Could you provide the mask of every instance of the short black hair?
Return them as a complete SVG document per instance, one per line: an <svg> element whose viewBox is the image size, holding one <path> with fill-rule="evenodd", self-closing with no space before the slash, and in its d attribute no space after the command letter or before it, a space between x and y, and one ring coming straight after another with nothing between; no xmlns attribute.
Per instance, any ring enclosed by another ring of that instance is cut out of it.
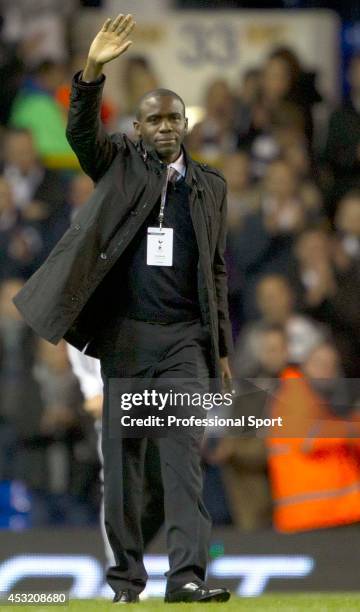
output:
<svg viewBox="0 0 360 612"><path fill-rule="evenodd" d="M150 91L146 93L142 96L138 102L136 109L136 118L139 119L141 118L141 107L144 101L152 97L165 97L170 96L179 100L182 105L183 109L184 116L185 116L186 110L185 104L182 98L178 94L171 90L162 88L158 88Z"/></svg>

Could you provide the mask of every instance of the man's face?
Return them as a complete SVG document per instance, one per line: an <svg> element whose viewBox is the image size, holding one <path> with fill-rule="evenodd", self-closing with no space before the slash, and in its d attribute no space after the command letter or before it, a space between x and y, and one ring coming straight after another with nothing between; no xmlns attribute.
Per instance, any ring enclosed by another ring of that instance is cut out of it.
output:
<svg viewBox="0 0 360 612"><path fill-rule="evenodd" d="M26 174L33 168L37 160L37 156L31 136L26 133L18 133L14 132L9 134L5 141L4 154L5 162L15 166L22 172Z"/></svg>
<svg viewBox="0 0 360 612"><path fill-rule="evenodd" d="M179 156L182 143L186 134L188 122L185 116L181 101L174 97L170 96L156 96L145 99L141 105L140 112L140 118L133 123L137 134L141 137L145 144L155 149L159 157L165 162L169 163L175 160Z"/></svg>

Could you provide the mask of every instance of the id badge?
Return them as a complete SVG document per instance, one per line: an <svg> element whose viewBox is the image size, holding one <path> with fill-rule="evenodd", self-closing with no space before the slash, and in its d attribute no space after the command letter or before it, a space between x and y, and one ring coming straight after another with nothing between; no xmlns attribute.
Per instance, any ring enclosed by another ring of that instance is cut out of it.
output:
<svg viewBox="0 0 360 612"><path fill-rule="evenodd" d="M169 228L149 227L147 230L147 265L160 266L173 266L173 228Z"/></svg>

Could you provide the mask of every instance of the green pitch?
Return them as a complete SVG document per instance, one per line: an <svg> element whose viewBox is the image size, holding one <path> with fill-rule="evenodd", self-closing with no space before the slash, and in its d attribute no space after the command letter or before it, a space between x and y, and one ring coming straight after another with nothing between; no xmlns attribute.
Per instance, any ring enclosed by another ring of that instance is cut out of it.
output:
<svg viewBox="0 0 360 612"><path fill-rule="evenodd" d="M360 612L360 593L312 594L268 595L257 598L237 598L233 596L227 604L164 604L162 600L151 599L143 601L139 604L130 604L128 609L132 612L171 612L274 612ZM45 612L107 612L125 608L106 601L100 599L96 600L72 600L67 607L61 606L0 606L0 610L6 612L12 607L19 607L23 610Z"/></svg>

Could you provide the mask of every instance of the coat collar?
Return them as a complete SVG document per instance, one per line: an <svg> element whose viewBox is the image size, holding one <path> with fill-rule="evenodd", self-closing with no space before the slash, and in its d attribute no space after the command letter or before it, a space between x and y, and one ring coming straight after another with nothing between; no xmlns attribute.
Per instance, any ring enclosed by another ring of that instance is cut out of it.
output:
<svg viewBox="0 0 360 612"><path fill-rule="evenodd" d="M184 160L187 170L186 169L185 182L192 188L197 188L199 192L204 190L199 180L198 165L191 157L183 143L181 146L184 156ZM137 147L143 158L144 162L160 171L166 168L166 164L160 160L160 159L154 148L148 146L140 139L137 143Z"/></svg>

